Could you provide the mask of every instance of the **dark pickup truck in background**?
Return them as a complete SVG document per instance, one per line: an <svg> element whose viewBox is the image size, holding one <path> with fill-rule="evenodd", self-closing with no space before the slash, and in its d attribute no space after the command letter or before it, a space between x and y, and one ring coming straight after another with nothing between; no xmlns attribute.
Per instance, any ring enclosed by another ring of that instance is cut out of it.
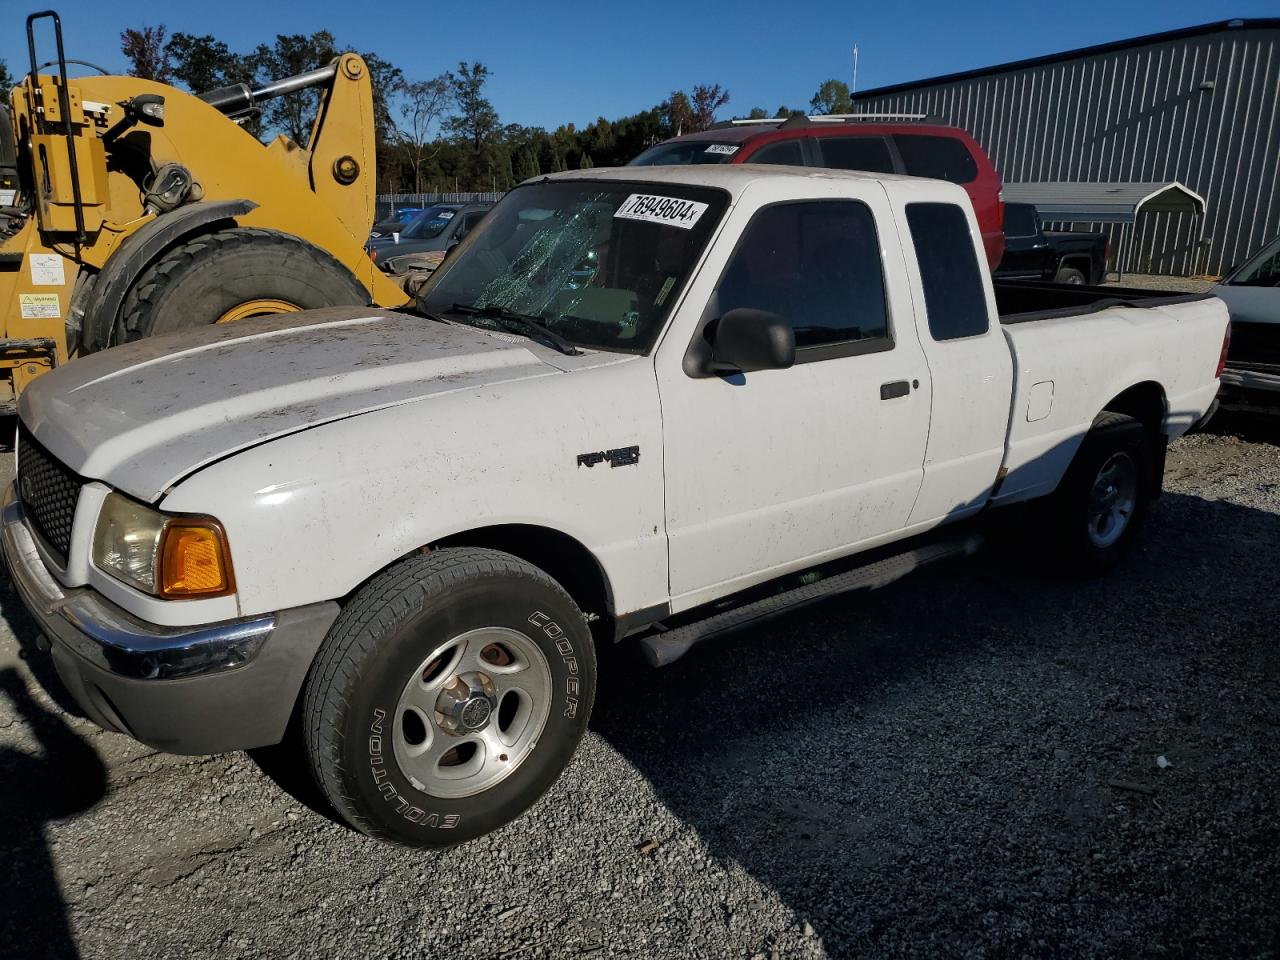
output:
<svg viewBox="0 0 1280 960"><path fill-rule="evenodd" d="M1100 284L1105 279L1107 252L1107 239L1102 233L1074 232L1045 232L1035 205L1011 202L1004 205L1005 248L1003 257L993 274L1000 279L1036 279L1060 283L1094 285Z"/></svg>

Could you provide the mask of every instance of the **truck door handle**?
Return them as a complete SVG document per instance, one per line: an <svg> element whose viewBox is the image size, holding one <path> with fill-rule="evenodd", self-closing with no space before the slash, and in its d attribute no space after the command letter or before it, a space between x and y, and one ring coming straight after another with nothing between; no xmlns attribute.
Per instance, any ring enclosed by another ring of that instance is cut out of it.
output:
<svg viewBox="0 0 1280 960"><path fill-rule="evenodd" d="M880 396L881 400L888 400L906 396L909 394L911 387L908 381L904 380L883 383L880 388Z"/></svg>

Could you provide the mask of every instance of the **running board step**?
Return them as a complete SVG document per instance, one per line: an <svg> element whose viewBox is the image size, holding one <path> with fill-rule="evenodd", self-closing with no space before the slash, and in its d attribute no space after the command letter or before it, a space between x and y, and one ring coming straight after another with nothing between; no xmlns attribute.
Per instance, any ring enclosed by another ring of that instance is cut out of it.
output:
<svg viewBox="0 0 1280 960"><path fill-rule="evenodd" d="M646 635L639 640L646 658L653 667L661 667L674 662L700 642L756 624L770 618L837 595L858 590L874 590L892 583L925 566L940 561L974 554L982 546L983 538L976 534L957 539L926 545L772 596L709 617L668 631Z"/></svg>

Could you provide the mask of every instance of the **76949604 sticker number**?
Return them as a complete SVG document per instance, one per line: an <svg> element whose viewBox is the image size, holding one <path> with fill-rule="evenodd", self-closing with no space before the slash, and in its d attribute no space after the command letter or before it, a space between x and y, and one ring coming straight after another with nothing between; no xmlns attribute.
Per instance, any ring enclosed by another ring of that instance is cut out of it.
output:
<svg viewBox="0 0 1280 960"><path fill-rule="evenodd" d="M662 224L688 230L694 226L709 207L706 203L678 198L641 194L630 194L615 212L614 217Z"/></svg>

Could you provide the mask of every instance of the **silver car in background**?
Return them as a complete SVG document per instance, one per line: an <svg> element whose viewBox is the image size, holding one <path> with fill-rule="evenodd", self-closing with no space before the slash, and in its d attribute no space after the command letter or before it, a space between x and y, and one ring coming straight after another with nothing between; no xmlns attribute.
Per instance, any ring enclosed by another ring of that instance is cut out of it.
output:
<svg viewBox="0 0 1280 960"><path fill-rule="evenodd" d="M1221 378L1220 402L1224 409L1244 409L1280 413L1280 237L1276 237L1242 265L1229 273L1211 292L1225 301L1231 314L1232 330L1226 369Z"/></svg>

